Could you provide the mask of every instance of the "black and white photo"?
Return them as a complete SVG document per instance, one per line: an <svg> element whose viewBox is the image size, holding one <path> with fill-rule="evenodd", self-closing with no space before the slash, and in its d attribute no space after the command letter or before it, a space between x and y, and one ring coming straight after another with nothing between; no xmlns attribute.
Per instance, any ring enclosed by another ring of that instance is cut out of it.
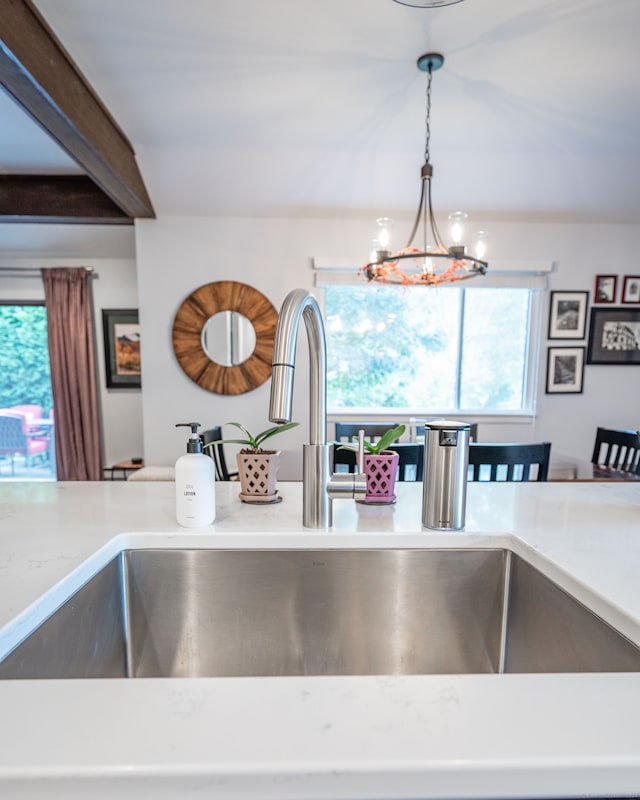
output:
<svg viewBox="0 0 640 800"><path fill-rule="evenodd" d="M585 347L552 347L548 349L546 394L561 393L582 393L583 389L584 359Z"/></svg>
<svg viewBox="0 0 640 800"><path fill-rule="evenodd" d="M629 365L640 364L640 309L620 308L609 309L591 308L591 315L587 359L587 364L598 364Z"/></svg>
<svg viewBox="0 0 640 800"><path fill-rule="evenodd" d="M586 314L588 302L588 292L580 291L571 292L558 291L551 292L550 303L548 339L583 339L585 335Z"/></svg>
<svg viewBox="0 0 640 800"><path fill-rule="evenodd" d="M605 303L615 303L616 298L617 280L617 275L597 275L595 285L594 303L604 304Z"/></svg>
<svg viewBox="0 0 640 800"><path fill-rule="evenodd" d="M640 275L629 275L624 277L621 302L624 304L640 304Z"/></svg>

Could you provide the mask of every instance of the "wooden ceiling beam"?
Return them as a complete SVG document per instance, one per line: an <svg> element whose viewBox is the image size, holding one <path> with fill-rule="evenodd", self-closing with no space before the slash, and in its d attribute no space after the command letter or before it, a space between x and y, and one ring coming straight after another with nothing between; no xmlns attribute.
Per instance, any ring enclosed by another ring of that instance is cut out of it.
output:
<svg viewBox="0 0 640 800"><path fill-rule="evenodd" d="M43 176L21 175L0 175L0 218L6 222L108 224L133 224L133 219L126 214L86 176Z"/></svg>
<svg viewBox="0 0 640 800"><path fill-rule="evenodd" d="M13 98L70 156L108 197L129 217L155 217L153 207L137 165L131 144L30 0L0 0L0 83Z"/></svg>

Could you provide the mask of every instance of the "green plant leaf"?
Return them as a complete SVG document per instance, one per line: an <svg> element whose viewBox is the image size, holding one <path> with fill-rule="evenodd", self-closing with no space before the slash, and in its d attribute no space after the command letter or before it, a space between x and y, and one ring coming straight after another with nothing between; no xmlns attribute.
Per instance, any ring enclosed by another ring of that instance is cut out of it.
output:
<svg viewBox="0 0 640 800"><path fill-rule="evenodd" d="M275 435L298 426L299 423L295 422L288 422L290 423L281 424L266 430L262 432L255 437L258 447L267 439Z"/></svg>
<svg viewBox="0 0 640 800"><path fill-rule="evenodd" d="M369 451L375 454L379 454L386 449L403 435L406 429L406 425L402 424L387 431L375 445L375 451Z"/></svg>
<svg viewBox="0 0 640 800"><path fill-rule="evenodd" d="M234 426L238 428L246 435L247 439L225 439L218 442L212 442L204 447L211 446L215 444L236 444L243 445L246 449L250 449L256 452L260 452L262 443L267 439L277 434L292 429L300 424L295 422L280 424L259 433L254 436L246 427L237 422L229 422L225 424Z"/></svg>
<svg viewBox="0 0 640 800"><path fill-rule="evenodd" d="M204 445L203 444L203 448L210 448L219 445L232 444L236 444L248 446L252 446L250 440L232 439L224 439L210 442Z"/></svg>
<svg viewBox="0 0 640 800"><path fill-rule="evenodd" d="M406 425L402 424L385 432L379 441L376 444L365 439L363 443L365 450L368 454L376 455L380 454L383 450L387 449L390 444L400 438L404 433L406 429ZM358 453L358 444L353 444L344 444L339 446L338 449L344 449Z"/></svg>
<svg viewBox="0 0 640 800"><path fill-rule="evenodd" d="M235 422L228 422L227 424L234 426L238 428L243 431L248 438L253 438L251 433L249 432L247 428L242 425L241 423Z"/></svg>
<svg viewBox="0 0 640 800"><path fill-rule="evenodd" d="M226 424L228 424L236 427L242 431L246 436L246 440L228 440L228 444L229 443L243 444L255 450L257 450L259 446L257 441L257 437L254 437L247 428L240 423L236 422L230 422Z"/></svg>

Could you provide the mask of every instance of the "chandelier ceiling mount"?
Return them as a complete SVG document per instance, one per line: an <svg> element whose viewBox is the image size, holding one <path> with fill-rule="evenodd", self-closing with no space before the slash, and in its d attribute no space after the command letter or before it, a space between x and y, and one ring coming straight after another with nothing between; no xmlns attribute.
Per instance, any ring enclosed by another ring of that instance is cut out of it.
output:
<svg viewBox="0 0 640 800"><path fill-rule="evenodd" d="M442 67L444 63L444 56L438 53L428 53L419 57L417 61L417 65L420 70L426 72L432 72L436 71Z"/></svg>

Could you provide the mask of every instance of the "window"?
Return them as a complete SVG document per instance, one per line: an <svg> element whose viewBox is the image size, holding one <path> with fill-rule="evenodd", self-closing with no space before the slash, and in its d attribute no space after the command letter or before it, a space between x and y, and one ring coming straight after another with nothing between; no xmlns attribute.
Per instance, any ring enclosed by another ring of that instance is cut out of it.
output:
<svg viewBox="0 0 640 800"><path fill-rule="evenodd" d="M526 413L531 412L533 375L529 375L529 347L534 291L530 288L474 288L452 287L429 288L376 285L338 285L325 285L325 313L328 359L328 407L332 412L343 411L451 412Z"/></svg>

